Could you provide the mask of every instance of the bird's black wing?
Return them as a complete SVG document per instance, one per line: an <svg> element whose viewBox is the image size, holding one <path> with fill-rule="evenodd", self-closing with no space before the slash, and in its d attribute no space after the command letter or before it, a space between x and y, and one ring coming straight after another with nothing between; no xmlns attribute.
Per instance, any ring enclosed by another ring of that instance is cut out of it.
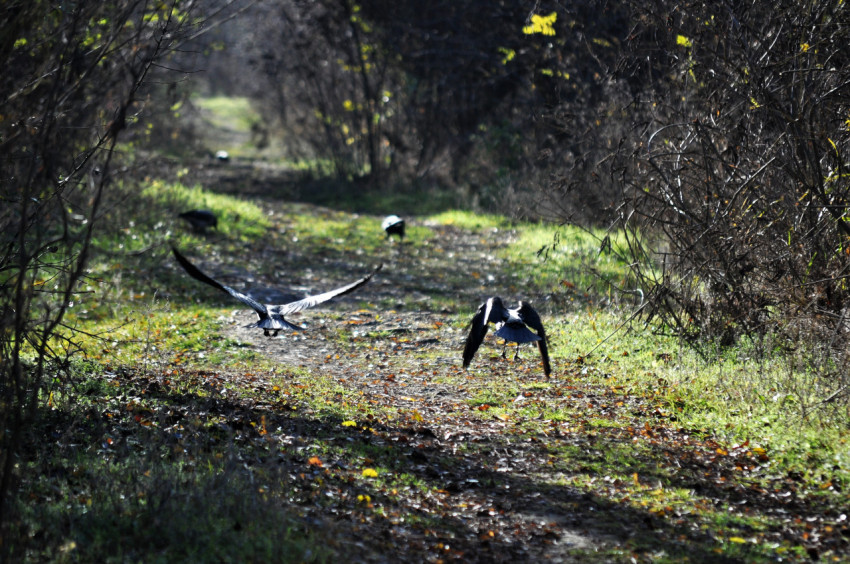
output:
<svg viewBox="0 0 850 564"><path fill-rule="evenodd" d="M330 300L334 298L354 291L369 282L372 277L382 268L383 264L380 264L372 273L350 284L319 294L307 297L297 301L285 304L269 306L269 310L281 316L300 311L317 305Z"/></svg>
<svg viewBox="0 0 850 564"><path fill-rule="evenodd" d="M467 368L484 339L488 330L487 315L492 302L492 298L486 302L480 305L477 311L471 320L469 333L465 343L463 354L463 369Z"/></svg>
<svg viewBox="0 0 850 564"><path fill-rule="evenodd" d="M491 297L486 303L485 318L485 322L497 324L507 320L509 316L509 312L505 307L500 297Z"/></svg>
<svg viewBox="0 0 850 564"><path fill-rule="evenodd" d="M522 321L528 326L536 332L541 339L537 343L542 360L545 375L549 376L551 372L551 367L549 358L546 334L540 318L538 314L530 304L526 302L520 301L520 306L518 309L518 313Z"/></svg>
<svg viewBox="0 0 850 564"><path fill-rule="evenodd" d="M214 280L202 272L185 257L178 252L176 248L172 247L175 258L189 275L198 280L227 293L241 302L255 310L261 318L268 317L267 307L252 298Z"/></svg>

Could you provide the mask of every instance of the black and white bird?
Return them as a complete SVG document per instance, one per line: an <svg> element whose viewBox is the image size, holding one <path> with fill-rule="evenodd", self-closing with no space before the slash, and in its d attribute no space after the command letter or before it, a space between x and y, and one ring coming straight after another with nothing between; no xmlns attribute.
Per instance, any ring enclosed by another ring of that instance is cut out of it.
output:
<svg viewBox="0 0 850 564"><path fill-rule="evenodd" d="M514 309L505 308L500 297L491 297L479 307L471 322L471 328L464 347L463 356L463 368L467 368L486 335L490 323L494 323L497 329L495 334L507 342L517 343L516 359L519 351L518 345L522 343L536 342L542 359L545 376L550 376L551 370L545 331L539 316L532 306L528 302L520 301L518 307ZM505 356L505 350L501 356Z"/></svg>
<svg viewBox="0 0 850 564"><path fill-rule="evenodd" d="M215 214L208 210L189 210L178 215L178 217L185 220L192 225L193 228L198 231L204 231L210 228L217 228L217 218Z"/></svg>
<svg viewBox="0 0 850 564"><path fill-rule="evenodd" d="M405 233L405 221L397 215L390 215L385 218L382 223L382 229L386 232L386 236L388 239L392 235L398 235L402 243Z"/></svg>
<svg viewBox="0 0 850 564"><path fill-rule="evenodd" d="M304 328L287 321L284 316L293 313L318 305L339 296L352 292L364 285L383 267L382 263L372 273L350 284L320 294L314 295L289 303L276 305L270 304L263 304L252 298L216 281L202 272L172 246L173 253L176 259L189 275L198 280L225 292L251 308L257 313L259 320L247 327L255 327L263 329L265 336L276 336L280 330L303 330Z"/></svg>

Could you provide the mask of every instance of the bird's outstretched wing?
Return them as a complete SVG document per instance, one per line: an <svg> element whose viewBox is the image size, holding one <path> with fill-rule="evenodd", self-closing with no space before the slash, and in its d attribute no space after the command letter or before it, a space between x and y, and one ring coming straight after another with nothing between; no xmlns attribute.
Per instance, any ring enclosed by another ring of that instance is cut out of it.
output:
<svg viewBox="0 0 850 564"><path fill-rule="evenodd" d="M520 300L520 305L518 309L518 313L522 321L528 326L536 332L541 339L537 343L542 360L545 375L548 377L551 372L551 367L548 352L547 341L545 331L540 318L538 314L530 304Z"/></svg>
<svg viewBox="0 0 850 564"><path fill-rule="evenodd" d="M372 273L350 284L319 294L307 297L297 301L285 304L275 305L268 306L269 311L281 316L300 311L317 305L330 300L336 297L352 292L369 282L374 275L381 270L383 264L380 264Z"/></svg>
<svg viewBox="0 0 850 564"><path fill-rule="evenodd" d="M465 343L463 354L463 368L466 369L486 336L488 329L487 317L492 303L492 298L479 306L471 321L469 333Z"/></svg>
<svg viewBox="0 0 850 564"><path fill-rule="evenodd" d="M508 318L508 311L505 307L500 297L490 297L485 304L485 322L497 324L506 321Z"/></svg>
<svg viewBox="0 0 850 564"><path fill-rule="evenodd" d="M178 252L176 248L172 247L173 253L178 262L190 276L213 287L225 292L257 312L261 319L268 316L268 311L265 305L262 304L252 298L214 280L202 272L185 257Z"/></svg>

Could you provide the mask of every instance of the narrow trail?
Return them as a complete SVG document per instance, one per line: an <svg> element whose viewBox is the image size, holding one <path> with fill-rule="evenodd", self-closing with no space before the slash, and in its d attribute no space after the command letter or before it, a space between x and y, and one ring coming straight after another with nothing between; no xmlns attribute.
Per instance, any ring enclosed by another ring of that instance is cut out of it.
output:
<svg viewBox="0 0 850 564"><path fill-rule="evenodd" d="M361 394L373 402L395 407L402 424L374 426L369 436L359 438L375 446L397 445L399 459L407 460L406 470L433 484L433 494L382 500L386 518L368 520L360 534L371 539L361 561L444 561L487 562L529 561L573 562L570 550L602 548L613 537L582 516L594 506L580 492L558 484L560 474L550 466L539 439L505 440L505 431L518 423L487 416L485 405L469 405L484 380L496 379L519 388L545 379L535 348L526 348L515 362L512 350L504 360L493 336L488 338L465 377L460 367L460 355L466 335L465 328L454 327L447 321L448 311L429 311L429 289L457 296L473 311L482 299L512 285L500 271L496 251L515 236L509 232L478 234L449 226L428 225L437 232L436 242L420 248L388 243L384 269L365 290L292 320L308 325L308 330L269 338L244 326L253 321L253 313L234 309L227 330L228 336L272 358L276 364L310 374L328 374L350 393ZM442 527L415 529L401 525L410 514L442 516ZM364 295L371 301L397 302L400 310L350 309ZM554 379L546 384L568 385L570 373L556 368ZM464 377L468 385L459 387L445 381ZM404 308L412 296L421 309ZM443 276L447 270L477 275ZM309 385L309 375L292 385ZM318 507L316 518L322 518L326 508ZM530 399L519 395L517 405ZM397 553L403 545L408 554ZM383 536L387 541L372 544Z"/></svg>
<svg viewBox="0 0 850 564"><path fill-rule="evenodd" d="M352 295L292 319L308 326L308 330L269 338L245 326L253 320L253 313L234 309L226 331L230 337L266 355L286 369L298 369L304 376L287 382L293 386L309 386L311 375L328 375L349 393L395 409L396 424L369 425L370 432L356 436L362 447L393 448L405 471L430 484L424 494L419 487L380 499L381 517L356 510L361 522L350 523L351 514L341 518L351 527L340 539L360 538L365 545L359 561L573 562L575 549L592 552L616 545L635 533L635 525L624 525L621 510L565 484L563 470L553 463L559 441L579 442L568 421L545 422L545 411L566 401L588 402L585 393L570 394L577 389L573 367L556 360L552 379L546 382L535 348L525 348L518 360L502 358L494 337L489 336L466 374L459 366L466 329L448 323L448 311L431 311L429 292L443 292L468 305L470 312L490 294L515 299L503 290L517 286L502 269L496 251L514 236L511 232L473 233L449 226L428 225L437 232L434 242L420 248L388 244L384 270L358 295ZM550 437L525 430L525 421L489 415L489 405L475 398L494 380L518 391L514 406L529 405L529 418L549 428ZM311 433L293 430L304 423L281 417L274 419L280 429L282 442L294 440L309 452ZM399 310L351 309L364 295L372 302L398 303ZM337 513L323 504L305 504L305 509L319 521ZM330 272L314 277L327 286L341 281ZM435 521L433 526L412 527L404 523ZM313 265L314 274L321 274L321 265Z"/></svg>
<svg viewBox="0 0 850 564"><path fill-rule="evenodd" d="M222 375L267 394L260 403L242 402L235 393L226 397L231 409L242 410L250 421L264 420L263 450L277 452L276 471L287 477L288 502L305 522L331 532L333 548L352 562L630 562L639 561L744 562L763 559L763 552L747 552L757 546L795 547L812 554L846 545L846 529L829 526L842 518L825 512L813 495L799 491L796 478L779 475L764 479L771 462L763 450L718 443L710 431L683 428L664 398L663 381L653 391L607 380L602 367L564 356L567 334L552 334L553 375L547 380L533 348L505 358L491 333L467 372L460 367L466 328L454 321L456 313L470 314L488 296L499 295L511 303L520 298L531 300L544 318L569 315L561 296L523 293L527 285L509 270L498 252L517 235L510 230L466 230L450 225L428 224L435 236L418 245L387 243L380 256L333 252L310 255L270 242L251 248L258 262L284 257L297 286L278 288L279 280L253 278L251 291L260 294L316 292L345 282L382 260L385 269L362 290L291 318L308 329L267 339L257 330L244 327L255 318L243 308L234 308L223 329L229 338L270 358L279 369L267 373ZM331 390L324 403L357 407L355 420L346 422L299 397L320 379ZM409 484L369 487L360 472L374 463L405 477ZM288 228L280 202L263 201L283 234ZM770 518L771 526L749 527L753 515Z"/></svg>

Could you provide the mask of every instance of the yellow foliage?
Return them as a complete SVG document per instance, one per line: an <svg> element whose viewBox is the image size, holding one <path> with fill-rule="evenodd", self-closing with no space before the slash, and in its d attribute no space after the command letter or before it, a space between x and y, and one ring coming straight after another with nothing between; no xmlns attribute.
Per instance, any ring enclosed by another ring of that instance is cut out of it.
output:
<svg viewBox="0 0 850 564"><path fill-rule="evenodd" d="M498 47L498 51L505 56L502 60L502 64L506 64L515 58L516 53L517 52L513 49L502 47Z"/></svg>
<svg viewBox="0 0 850 564"><path fill-rule="evenodd" d="M531 20L531 25L523 27L523 34L529 34L540 33L547 36L555 36L555 31L553 25L557 18L557 12L553 12L547 16L532 15Z"/></svg>
<svg viewBox="0 0 850 564"><path fill-rule="evenodd" d="M677 37L676 41L677 45L689 48L693 45L690 39L685 36L681 35L677 35Z"/></svg>

